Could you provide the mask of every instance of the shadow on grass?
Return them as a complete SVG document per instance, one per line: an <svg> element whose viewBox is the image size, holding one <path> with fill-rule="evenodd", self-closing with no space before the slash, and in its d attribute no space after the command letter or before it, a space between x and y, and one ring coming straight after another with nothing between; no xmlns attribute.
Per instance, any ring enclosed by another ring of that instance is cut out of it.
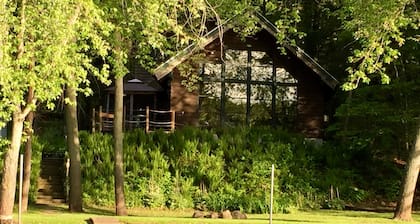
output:
<svg viewBox="0 0 420 224"><path fill-rule="evenodd" d="M392 215L392 211L388 210L376 210L360 209L358 210L320 210L320 214L325 214L331 216L351 217L360 218L378 218L391 219Z"/></svg>
<svg viewBox="0 0 420 224"><path fill-rule="evenodd" d="M320 221L310 220L299 220L295 219L279 218L273 218L273 221L280 222L285 222L302 223L321 223ZM244 219L247 220L264 221L269 221L269 219L263 218L247 218L249 219Z"/></svg>
<svg viewBox="0 0 420 224"><path fill-rule="evenodd" d="M72 212L69 211L68 206L67 204L35 204L31 205L30 210L41 213L67 213L71 214ZM110 209L93 207L91 206L84 206L83 210L84 211L79 214L88 214L104 216L115 216L114 212Z"/></svg>
<svg viewBox="0 0 420 224"><path fill-rule="evenodd" d="M113 210L105 208L101 208L89 206L85 206L84 209L85 213L87 213L95 215L110 216L114 216L115 214L115 212Z"/></svg>
<svg viewBox="0 0 420 224"><path fill-rule="evenodd" d="M69 212L68 209L67 205L63 204L34 204L30 206L29 210L31 210L39 212L56 213L60 213Z"/></svg>

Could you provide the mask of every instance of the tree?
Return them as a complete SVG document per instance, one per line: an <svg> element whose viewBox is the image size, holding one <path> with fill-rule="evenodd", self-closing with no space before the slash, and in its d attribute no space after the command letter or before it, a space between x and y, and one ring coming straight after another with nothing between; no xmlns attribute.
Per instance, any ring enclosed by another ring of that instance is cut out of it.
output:
<svg viewBox="0 0 420 224"><path fill-rule="evenodd" d="M401 55L398 49L402 47L407 40L419 41L418 36L410 36L407 30L411 29L416 30L419 28L419 20L420 18L415 0L401 0L397 1L389 0L373 1L343 0L342 17L345 29L349 30L354 32L354 37L360 46L355 50L349 60L354 65L348 68L349 75L348 80L343 86L343 90L351 90L356 88L362 83L369 84L373 79L387 85L390 81L390 77L387 73L387 67ZM401 191L401 195L394 215L394 219L407 220L411 220L411 216L412 204L417 180L419 172L420 160L418 155L420 152L419 142L420 135L417 135L417 140L408 159L408 163L406 169L406 176ZM420 123L417 130L420 134Z"/></svg>
<svg viewBox="0 0 420 224"><path fill-rule="evenodd" d="M66 100L65 111L65 116L67 132L67 143L70 159L70 177L69 210L72 212L83 212L81 175L80 150L77 110L77 93L85 91L85 94L90 94L90 90L86 89L80 88L82 83L76 82L67 84L65 91ZM106 29L107 24L103 22L101 13L92 2L87 8L83 8L82 4L76 4L74 12L68 23L68 27L73 27L76 32L74 36L69 36L66 42L75 46L80 46L87 49L86 54L91 57L95 57L95 51L98 51L98 55L102 57L106 56L108 52L107 42L101 39L105 37L102 29ZM84 70L84 65L76 60L74 64L70 63L73 69L68 71L67 75L69 80L76 80L81 78L87 82L88 71L93 72L98 77L102 78L107 76L106 64L102 74L98 72L93 65L87 63L89 70ZM76 57L80 54L78 48L72 48L67 51L69 57ZM80 39L87 38L88 42L84 43ZM85 16L90 16L89 20L85 20ZM107 84L107 80L102 79L101 81ZM78 37L79 33L83 35ZM85 58L89 61L92 59Z"/></svg>
<svg viewBox="0 0 420 224"><path fill-rule="evenodd" d="M25 143L24 158L23 182L22 187L22 212L26 212L28 207L29 196L30 184L31 169L32 149L32 142L33 132L32 128L34 119L34 111L30 112L26 118L26 125L25 130L27 137L27 139ZM33 93L32 88L29 88L28 93L28 101L31 101Z"/></svg>
<svg viewBox="0 0 420 224"><path fill-rule="evenodd" d="M406 169L406 173L405 177L403 181L403 185L401 188L400 198L397 205L396 209L394 213L394 219L408 221L412 220L411 214L412 212L412 207L414 195L418 178L420 165L420 128L419 128L414 147L408 159L408 163Z"/></svg>
<svg viewBox="0 0 420 224"><path fill-rule="evenodd" d="M70 167L69 171L70 177L69 205L69 210L72 212L82 212L82 196L81 175L80 152L80 146L78 130L77 107L77 93L75 88L68 86L65 91L66 93L66 97L72 102L65 105L65 115L67 134L67 145L69 153L70 161Z"/></svg>
<svg viewBox="0 0 420 224"><path fill-rule="evenodd" d="M0 33L0 86L2 90L0 94L0 121L5 122L12 120L11 140L5 155L3 170L3 177L0 192L0 223L11 223L15 193L18 155L23 133L24 121L28 114L35 109L39 103L44 103L49 108L53 108L55 100L60 96L65 85L76 86L83 83L88 84L86 77L88 72L98 76L103 81L106 77L106 72L102 73L91 64L91 55L106 55L106 45L102 38L99 27L104 27L96 7L89 1L62 1L58 2L48 0L30 1L22 0L20 1L0 1ZM34 90L32 101L27 101L29 86ZM89 93L88 88L81 88L85 93ZM70 24L75 20L74 26ZM76 77L70 77L76 73Z"/></svg>
<svg viewBox="0 0 420 224"><path fill-rule="evenodd" d="M127 215L124 193L124 173L123 150L123 77L116 77L115 80L115 98L114 131L114 152L115 156L114 161L115 190L115 195L116 215Z"/></svg>
<svg viewBox="0 0 420 224"><path fill-rule="evenodd" d="M404 98L404 102L403 106L406 110L413 106L417 109L417 114L415 110L407 110L413 112L417 115L412 117L412 119L407 119L406 113L401 114L403 123L408 124L412 123L413 128L409 127L403 131L407 132L403 134L408 138L402 144L412 147L410 154L408 155L406 167L406 173L400 191L400 197L394 215L394 219L405 220L411 220L412 205L419 173L420 159L419 152L420 154L420 123L418 115L418 97L420 90L418 72L420 68L420 63L418 60L420 51L419 50L420 46L417 41L409 40L404 46L403 50L401 52L401 59L399 60L398 67L396 66L397 75L400 76L405 74L410 77L406 79L407 84L402 86L400 93ZM415 134L415 123L417 123L417 134L414 138L409 138ZM408 91L412 92L412 93L411 98L406 97ZM412 97L415 102L409 102ZM410 140L415 139L415 141Z"/></svg>

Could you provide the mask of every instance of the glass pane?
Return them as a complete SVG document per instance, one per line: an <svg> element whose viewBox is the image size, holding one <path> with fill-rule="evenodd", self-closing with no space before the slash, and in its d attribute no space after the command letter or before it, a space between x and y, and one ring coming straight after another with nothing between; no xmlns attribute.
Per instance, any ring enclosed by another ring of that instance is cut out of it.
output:
<svg viewBox="0 0 420 224"><path fill-rule="evenodd" d="M199 115L199 121L201 126L210 127L215 127L219 126L220 122L220 106L221 86L221 82L205 82L201 90L199 102L200 102Z"/></svg>
<svg viewBox="0 0 420 224"><path fill-rule="evenodd" d="M206 97L215 98L220 98L221 94L221 83L219 82L208 82L204 83L200 96L201 95Z"/></svg>
<svg viewBox="0 0 420 224"><path fill-rule="evenodd" d="M227 99L237 104L246 103L246 85L244 84L231 83L227 83L226 86L226 95Z"/></svg>
<svg viewBox="0 0 420 224"><path fill-rule="evenodd" d="M244 50L237 50L227 49L225 52L225 63L228 64L235 66L241 66L246 67L247 65L248 51Z"/></svg>
<svg viewBox="0 0 420 224"><path fill-rule="evenodd" d="M292 104L293 102L297 102L297 87L295 86L277 86L277 90L276 99L286 102L288 104Z"/></svg>
<svg viewBox="0 0 420 224"><path fill-rule="evenodd" d="M242 125L246 124L246 85L244 84L237 84L231 83L233 84L226 84L226 105L225 110L226 108L225 120L226 124L231 125Z"/></svg>
<svg viewBox="0 0 420 224"><path fill-rule="evenodd" d="M279 86L277 87L276 102L276 109L277 123L281 126L285 128L293 128L297 115L297 87L290 87Z"/></svg>
<svg viewBox="0 0 420 224"><path fill-rule="evenodd" d="M259 81L267 81L267 82L272 80L272 70L273 70L271 65L266 65L268 66L253 66L252 69L252 80Z"/></svg>
<svg viewBox="0 0 420 224"><path fill-rule="evenodd" d="M246 80L247 74L247 69L248 68L244 67L235 66L231 64L226 64L226 71L225 78L228 79Z"/></svg>
<svg viewBox="0 0 420 224"><path fill-rule="evenodd" d="M265 52L257 51L253 51L252 54L251 67L252 65L252 80L261 81L270 81L272 78L273 68L272 70L273 64L271 57Z"/></svg>
<svg viewBox="0 0 420 224"><path fill-rule="evenodd" d="M276 68L276 80L277 82L286 83L297 83L297 80L292 77L294 76L291 76L289 72L288 72L283 68Z"/></svg>
<svg viewBox="0 0 420 224"><path fill-rule="evenodd" d="M218 64L208 63L204 65L204 80L219 80L221 76L221 64Z"/></svg>
<svg viewBox="0 0 420 224"><path fill-rule="evenodd" d="M246 79L247 71L247 63L248 53L247 51L237 50L232 50L228 49L225 53L226 74L226 78L231 79L235 79L244 80Z"/></svg>
<svg viewBox="0 0 420 224"><path fill-rule="evenodd" d="M251 125L260 125L265 124L267 125L271 123L271 109L272 93L271 86L265 85L253 85L251 88L252 92L251 97L251 114L250 121Z"/></svg>
<svg viewBox="0 0 420 224"><path fill-rule="evenodd" d="M201 126L210 127L215 127L219 126L220 122L220 98L201 97L203 98L200 98L200 106L199 121Z"/></svg>
<svg viewBox="0 0 420 224"><path fill-rule="evenodd" d="M268 66L272 67L273 64L272 59L266 52L258 51L252 51L252 56L251 65L254 66Z"/></svg>

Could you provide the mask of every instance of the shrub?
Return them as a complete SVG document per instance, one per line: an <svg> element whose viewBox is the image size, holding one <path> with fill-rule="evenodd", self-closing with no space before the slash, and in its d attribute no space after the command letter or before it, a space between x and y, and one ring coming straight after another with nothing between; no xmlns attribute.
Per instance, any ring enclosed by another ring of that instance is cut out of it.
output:
<svg viewBox="0 0 420 224"><path fill-rule="evenodd" d="M248 128L230 128L211 130L203 130L186 127L169 134L161 132L145 133L140 130L126 133L124 138L125 184L126 204L131 207L188 208L208 209L218 211L225 209L238 209L251 213L263 213L268 212L270 185L271 164L275 165L275 192L274 208L275 212L288 212L292 209L328 207L337 209L346 201L358 201L365 200L371 195L368 184L363 188L359 188L365 177L359 171L360 167L352 166L352 158L361 151L348 151L344 146L329 144L315 144L297 135L266 127ZM106 205L113 204L113 182L113 157L112 136L104 134L81 132L82 158L84 197L89 202ZM331 184L340 190L340 201L327 201ZM387 192L394 192L397 186L388 184L389 188L375 187ZM353 189L359 189L356 193Z"/></svg>

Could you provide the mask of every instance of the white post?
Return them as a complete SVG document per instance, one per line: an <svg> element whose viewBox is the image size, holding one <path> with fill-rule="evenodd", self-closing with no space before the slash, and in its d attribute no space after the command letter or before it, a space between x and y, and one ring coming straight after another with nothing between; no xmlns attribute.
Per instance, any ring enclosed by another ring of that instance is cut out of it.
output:
<svg viewBox="0 0 420 224"><path fill-rule="evenodd" d="M20 168L19 185L19 204L18 219L18 223L21 224L22 224L21 215L22 217L22 201L23 177L23 156L21 153L20 158Z"/></svg>
<svg viewBox="0 0 420 224"><path fill-rule="evenodd" d="M272 224L273 207L273 202L274 186L274 164L272 164L271 175L271 184L270 201L270 218L269 223Z"/></svg>
<svg viewBox="0 0 420 224"><path fill-rule="evenodd" d="M66 193L65 191L66 195L66 202L69 202L69 181L70 183L69 176L70 162L70 158L67 158L65 166L66 166L66 178L65 185Z"/></svg>

